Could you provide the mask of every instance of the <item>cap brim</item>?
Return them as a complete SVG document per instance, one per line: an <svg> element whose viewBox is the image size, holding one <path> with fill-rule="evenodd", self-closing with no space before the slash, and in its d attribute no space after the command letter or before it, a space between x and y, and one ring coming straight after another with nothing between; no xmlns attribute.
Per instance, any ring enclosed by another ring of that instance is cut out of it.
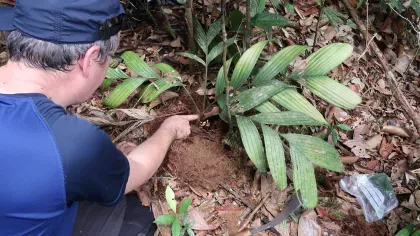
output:
<svg viewBox="0 0 420 236"><path fill-rule="evenodd" d="M11 31L15 30L15 28L13 24L14 12L14 8L12 7L0 7L0 31Z"/></svg>

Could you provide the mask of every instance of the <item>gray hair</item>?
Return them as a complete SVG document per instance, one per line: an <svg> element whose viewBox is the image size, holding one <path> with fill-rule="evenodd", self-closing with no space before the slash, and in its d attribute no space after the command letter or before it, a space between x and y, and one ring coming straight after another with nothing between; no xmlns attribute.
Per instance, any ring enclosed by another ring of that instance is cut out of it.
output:
<svg viewBox="0 0 420 236"><path fill-rule="evenodd" d="M21 61L30 67L44 69L44 70L61 71L69 71L71 66L79 59L84 57L87 50L96 44L100 48L98 56L99 62L102 64L106 62L108 56L115 52L119 44L119 34L113 36L107 40L102 40L86 44L59 44L36 39L25 35L18 31L13 31L8 35L7 42L7 47L9 51L10 61Z"/></svg>

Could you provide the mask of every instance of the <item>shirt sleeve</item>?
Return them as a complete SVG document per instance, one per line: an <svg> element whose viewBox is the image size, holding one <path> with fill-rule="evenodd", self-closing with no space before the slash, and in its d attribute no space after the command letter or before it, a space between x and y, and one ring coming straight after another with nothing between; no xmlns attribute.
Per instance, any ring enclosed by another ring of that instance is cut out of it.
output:
<svg viewBox="0 0 420 236"><path fill-rule="evenodd" d="M75 116L65 115L56 120L51 127L55 137L62 160L64 174L65 176L66 196L67 202L79 201L83 200L95 202L102 205L114 206L123 198L129 174L129 164L125 155L117 149L107 134L96 125L81 119Z"/></svg>

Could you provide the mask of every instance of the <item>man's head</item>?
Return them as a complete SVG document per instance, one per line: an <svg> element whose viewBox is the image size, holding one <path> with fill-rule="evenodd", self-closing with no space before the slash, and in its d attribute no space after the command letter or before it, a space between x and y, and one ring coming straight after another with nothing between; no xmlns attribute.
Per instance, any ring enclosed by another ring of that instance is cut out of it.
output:
<svg viewBox="0 0 420 236"><path fill-rule="evenodd" d="M10 31L7 41L7 48L9 49L10 63L18 64L20 68L28 68L40 71L50 76L42 76L43 83L46 87L59 90L64 99L70 104L82 102L89 98L102 82L109 64L110 57L117 49L119 42L119 31L121 27L123 10L118 0L75 0L71 1L49 0L17 0L14 8L10 7L0 8L0 30L6 30Z"/></svg>

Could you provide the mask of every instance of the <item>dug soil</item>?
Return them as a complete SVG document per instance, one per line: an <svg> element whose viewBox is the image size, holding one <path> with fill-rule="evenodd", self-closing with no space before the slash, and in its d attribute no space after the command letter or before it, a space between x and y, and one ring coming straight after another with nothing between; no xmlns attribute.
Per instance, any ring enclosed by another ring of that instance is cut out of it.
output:
<svg viewBox="0 0 420 236"><path fill-rule="evenodd" d="M239 170L237 161L228 155L220 141L209 140L204 137L195 136L186 140L175 142L168 154L168 167L177 177L194 187L202 187L208 190L217 190L219 183L228 183L235 179L236 174Z"/></svg>

